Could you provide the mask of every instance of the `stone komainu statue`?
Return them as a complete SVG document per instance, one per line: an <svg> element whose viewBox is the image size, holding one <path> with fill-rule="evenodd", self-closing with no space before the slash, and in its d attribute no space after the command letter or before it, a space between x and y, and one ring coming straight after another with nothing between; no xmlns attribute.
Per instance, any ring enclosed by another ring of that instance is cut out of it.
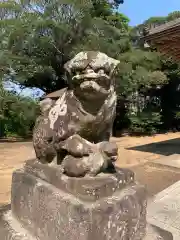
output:
<svg viewBox="0 0 180 240"><path fill-rule="evenodd" d="M36 122L33 135L33 143L37 158L42 163L54 163L62 167L64 174L74 177L82 177L86 175L94 176L101 172L109 171L114 169L113 164L117 156L117 147L115 143L108 142L112 132L112 127L116 112L116 101L115 82L112 75L119 61L115 60L100 52L86 51L78 54L71 60L64 65L67 72L68 82L68 88L62 89L61 94L56 102L47 97L41 104L41 113Z"/></svg>

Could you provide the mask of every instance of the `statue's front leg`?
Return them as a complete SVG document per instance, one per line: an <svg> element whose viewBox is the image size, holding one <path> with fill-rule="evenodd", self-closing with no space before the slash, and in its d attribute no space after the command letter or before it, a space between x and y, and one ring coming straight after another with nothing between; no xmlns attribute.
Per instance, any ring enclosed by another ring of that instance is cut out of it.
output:
<svg viewBox="0 0 180 240"><path fill-rule="evenodd" d="M80 157L87 156L95 150L95 145L83 138L77 134L74 135L59 143L56 143L55 146L58 152L59 151L63 151L70 155L72 155L74 157Z"/></svg>
<svg viewBox="0 0 180 240"><path fill-rule="evenodd" d="M98 143L97 146L99 149L99 150L104 152L107 156L111 158L112 161L116 161L118 154L118 148L116 143L114 142L105 141Z"/></svg>
<svg viewBox="0 0 180 240"><path fill-rule="evenodd" d="M86 175L92 176L96 176L99 172L106 171L110 166L110 169L113 165L112 162L114 162L113 157L117 155L117 148L116 144L107 142L103 142L96 144L94 144L88 141L77 134L70 137L64 141L58 144L58 147L61 148L61 152L62 150L67 153L66 154L62 161L62 165L65 174L74 177L82 177Z"/></svg>

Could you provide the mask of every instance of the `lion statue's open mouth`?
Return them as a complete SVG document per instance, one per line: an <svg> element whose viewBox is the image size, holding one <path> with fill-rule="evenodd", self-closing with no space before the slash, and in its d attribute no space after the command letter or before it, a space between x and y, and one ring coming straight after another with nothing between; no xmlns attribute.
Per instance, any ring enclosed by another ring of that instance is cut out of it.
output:
<svg viewBox="0 0 180 240"><path fill-rule="evenodd" d="M84 74L78 74L73 77L74 78L72 79L77 81L79 86L82 91L89 92L89 93L91 92L92 94L97 93L101 94L106 95L109 93L110 84L110 80L109 76L103 73L96 73L91 71L93 71L92 69L89 73L87 69L87 72Z"/></svg>
<svg viewBox="0 0 180 240"><path fill-rule="evenodd" d="M97 83L97 82L90 80L92 81L84 81L83 84L82 82L80 86L81 90L90 91L94 91L98 93L107 94L108 94L108 91Z"/></svg>

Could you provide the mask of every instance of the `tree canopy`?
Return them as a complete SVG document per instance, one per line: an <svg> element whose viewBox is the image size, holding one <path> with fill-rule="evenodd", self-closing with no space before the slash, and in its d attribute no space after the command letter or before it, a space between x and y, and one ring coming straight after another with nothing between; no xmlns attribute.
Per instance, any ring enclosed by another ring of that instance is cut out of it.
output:
<svg viewBox="0 0 180 240"><path fill-rule="evenodd" d="M39 1L8 1L0 3L1 21L0 19L1 33L1 54L0 63L3 73L11 74L13 80L17 81L26 86L31 87L38 87L46 92L50 92L57 89L62 88L65 84L63 64L74 54L83 49L91 49L104 51L108 50L108 54L112 54L116 55L120 52L126 51L129 47L127 36L128 24L128 19L123 15L116 12L114 8L118 6L122 1L99 1L95 0L91 1L85 1L77 0L69 1L68 4L60 3L58 0L50 1L37 0ZM118 53L114 53L118 48Z"/></svg>
<svg viewBox="0 0 180 240"><path fill-rule="evenodd" d="M146 26L149 29L153 29L151 28L157 27L164 24L177 19L180 18L180 11L175 11L171 13L170 13L166 16L155 16L151 17L143 22L143 23L136 26L132 29L132 32L135 34L142 35L143 31L143 30Z"/></svg>
<svg viewBox="0 0 180 240"><path fill-rule="evenodd" d="M142 127L142 129L149 128L149 126L155 127L155 122L161 122L161 115L162 108L161 104L153 104L156 98L165 105L161 97L167 94L160 94L158 89L163 89L175 77L179 77L179 65L173 65L173 62L165 59L158 53L150 50L147 51L137 44L137 40L141 34L144 26L148 26L153 27L179 17L179 12L170 13L167 17L152 17L139 26L133 28L129 26L129 18L118 11L118 6L124 2L120 0L109 1L107 0L69 0L64 3L58 0L8 0L0 2L0 74L1 82L11 81L19 84L24 87L35 87L40 89L47 93L60 89L66 86L66 77L63 66L70 58L80 51L87 50L96 50L101 51L114 58L121 60L116 72L118 100L116 124L123 125L122 122L123 117L122 108L125 113L125 116L135 128ZM19 121L17 125L21 122L35 119L36 109L36 102L26 98L22 98L13 93L6 92L1 83L1 96L5 96L5 99L13 98L16 106L21 105L25 120L13 117ZM1 109L12 109L12 104L9 105L5 104ZM29 109L28 105L32 105L32 111L26 113L25 108ZM7 111L5 110L0 116L6 116ZM17 107L17 114L21 116L19 108Z"/></svg>
<svg viewBox="0 0 180 240"><path fill-rule="evenodd" d="M15 137L19 136L24 137L31 136L32 130L36 117L37 116L39 112L39 108L36 101L27 97L18 96L17 94L8 91L3 88L3 87L1 83L0 90L0 137L5 137L3 136L10 137Z"/></svg>

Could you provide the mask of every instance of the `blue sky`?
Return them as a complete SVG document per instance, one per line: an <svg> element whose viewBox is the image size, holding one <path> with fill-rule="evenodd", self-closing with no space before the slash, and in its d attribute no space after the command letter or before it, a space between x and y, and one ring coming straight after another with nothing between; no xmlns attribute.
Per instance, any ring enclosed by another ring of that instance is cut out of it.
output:
<svg viewBox="0 0 180 240"><path fill-rule="evenodd" d="M35 88L26 88L22 90L17 84L10 82L5 82L4 86L6 89L11 91L14 90L19 94L23 96L27 96L35 98L40 97L45 93L39 89Z"/></svg>
<svg viewBox="0 0 180 240"><path fill-rule="evenodd" d="M151 17L154 16L165 16L174 11L180 11L180 0L170 0L172 1L166 0L124 0L124 4L120 6L120 12L121 12L128 16L131 20L130 25L134 26L135 25L139 24Z"/></svg>

